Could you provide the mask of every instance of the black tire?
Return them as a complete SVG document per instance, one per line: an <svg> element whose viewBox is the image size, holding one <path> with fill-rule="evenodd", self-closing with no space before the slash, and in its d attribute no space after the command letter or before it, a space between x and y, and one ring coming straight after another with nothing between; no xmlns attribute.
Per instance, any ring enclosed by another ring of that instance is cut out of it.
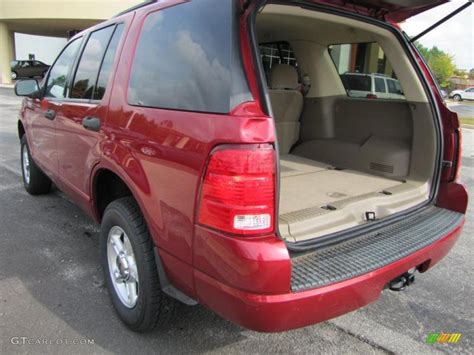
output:
<svg viewBox="0 0 474 355"><path fill-rule="evenodd" d="M457 94L453 96L453 100L459 102L463 101L462 100L462 99L461 95Z"/></svg>
<svg viewBox="0 0 474 355"><path fill-rule="evenodd" d="M166 323L174 312L176 301L164 294L161 289L154 254L154 247L146 223L138 206L132 197L125 197L114 201L107 206L101 224L101 238L100 242L101 258L105 281L113 305L121 320L132 330L138 332L147 332L153 330L157 325ZM132 247L137 267L139 283L138 288L138 297L133 308L127 307L121 300L117 293L110 273L107 252L109 233L114 226L118 226L125 232Z"/></svg>
<svg viewBox="0 0 474 355"><path fill-rule="evenodd" d="M40 195L49 193L51 190L51 180L42 172L40 168L36 165L31 156L26 137L24 134L21 139L21 157L22 177L25 189L29 194L34 195ZM25 151L28 157L28 168L25 168L25 162L24 155ZM29 172L29 179L26 175L26 170L30 171Z"/></svg>

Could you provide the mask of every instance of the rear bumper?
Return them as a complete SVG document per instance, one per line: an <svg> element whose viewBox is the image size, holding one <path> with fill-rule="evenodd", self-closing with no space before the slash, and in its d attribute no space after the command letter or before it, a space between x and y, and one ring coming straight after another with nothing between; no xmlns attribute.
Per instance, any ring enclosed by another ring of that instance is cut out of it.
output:
<svg viewBox="0 0 474 355"><path fill-rule="evenodd" d="M425 270L432 267L448 253L460 235L464 220L447 233L440 237L436 242L392 263L362 275L329 285L303 291L269 295L249 293L229 286L199 271L195 271L195 287L200 303L211 309L223 317L246 328L263 332L275 332L288 330L313 324L330 319L357 309L377 300L380 294L389 282L409 269L423 265Z"/></svg>

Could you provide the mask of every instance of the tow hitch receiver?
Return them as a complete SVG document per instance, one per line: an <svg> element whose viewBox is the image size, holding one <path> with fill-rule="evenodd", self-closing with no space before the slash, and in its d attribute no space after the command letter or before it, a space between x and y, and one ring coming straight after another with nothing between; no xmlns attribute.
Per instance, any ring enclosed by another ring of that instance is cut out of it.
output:
<svg viewBox="0 0 474 355"><path fill-rule="evenodd" d="M416 270L417 269L411 269L411 270L392 280L389 284L389 289L393 291L402 291L406 289L406 287L407 287L414 283L415 279L415 275L414 274Z"/></svg>

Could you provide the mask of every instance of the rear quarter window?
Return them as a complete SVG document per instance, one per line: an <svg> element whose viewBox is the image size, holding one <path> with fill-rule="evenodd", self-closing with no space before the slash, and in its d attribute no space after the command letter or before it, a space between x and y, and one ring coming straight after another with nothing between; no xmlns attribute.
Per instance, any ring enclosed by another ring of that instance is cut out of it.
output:
<svg viewBox="0 0 474 355"><path fill-rule="evenodd" d="M361 75L343 74L342 76L341 74L341 79L346 90L353 91L366 91L370 92L371 90L371 77L367 75Z"/></svg>
<svg viewBox="0 0 474 355"><path fill-rule="evenodd" d="M399 82L395 80L387 80L388 91L392 94L403 95L403 92L401 86Z"/></svg>
<svg viewBox="0 0 474 355"><path fill-rule="evenodd" d="M392 67L388 58L379 43L375 42L363 42L361 43L354 43L336 44L328 46L328 51L349 97L383 99L403 99L403 90Z"/></svg>
<svg viewBox="0 0 474 355"><path fill-rule="evenodd" d="M236 3L232 0L201 0L181 4L149 14L144 23L136 50L128 86L128 102L133 105L202 112L227 113L239 103L250 100L251 97L242 67L238 42L238 22L236 16Z"/></svg>

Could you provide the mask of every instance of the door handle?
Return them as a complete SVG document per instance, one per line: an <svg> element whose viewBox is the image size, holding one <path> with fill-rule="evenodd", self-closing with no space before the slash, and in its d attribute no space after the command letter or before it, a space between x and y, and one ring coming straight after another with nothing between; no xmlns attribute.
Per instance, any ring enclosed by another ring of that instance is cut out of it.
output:
<svg viewBox="0 0 474 355"><path fill-rule="evenodd" d="M99 118L93 117L85 117L82 122L83 127L89 130L94 131L99 131L101 123Z"/></svg>
<svg viewBox="0 0 474 355"><path fill-rule="evenodd" d="M49 109L45 112L44 117L47 118L49 120L54 120L54 119L56 115L56 111L51 109Z"/></svg>

